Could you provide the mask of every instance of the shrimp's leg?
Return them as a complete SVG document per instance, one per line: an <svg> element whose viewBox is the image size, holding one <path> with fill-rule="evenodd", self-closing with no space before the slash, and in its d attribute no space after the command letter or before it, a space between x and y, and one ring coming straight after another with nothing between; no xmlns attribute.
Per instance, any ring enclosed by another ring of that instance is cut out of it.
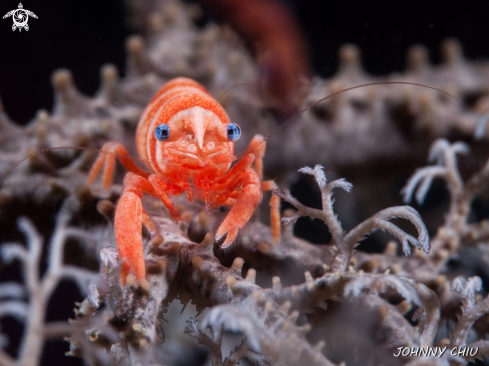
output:
<svg viewBox="0 0 489 366"><path fill-rule="evenodd" d="M246 155L238 162L221 178L217 182L216 187L219 187L221 185L228 187L229 181L249 169L249 168L253 163L255 159L255 155L253 154ZM230 190L234 192L234 188Z"/></svg>
<svg viewBox="0 0 489 366"><path fill-rule="evenodd" d="M274 244L278 244L280 241L281 233L280 210L280 198L272 194L270 201L270 210L271 224L272 236ZM259 176L261 181L263 178L263 160L265 153L266 146L266 142L264 142L259 145L252 150L256 158L254 168ZM262 191L270 191L278 188L276 184L272 179L268 181L263 181L262 184ZM254 136L249 145L250 149L263 139L263 136L258 134Z"/></svg>
<svg viewBox="0 0 489 366"><path fill-rule="evenodd" d="M244 226L249 220L254 211L260 202L262 197L261 183L258 175L253 169L249 169L241 173L242 175L238 181L242 184L242 188L231 210L225 219L221 224L216 234L217 241L227 233L226 239L222 245L222 248L226 248L230 246L235 239L238 233L238 230Z"/></svg>
<svg viewBox="0 0 489 366"><path fill-rule="evenodd" d="M263 179L263 158L265 154L266 144L266 142L264 142L254 148L253 147L258 143L264 138L262 135L257 134L253 137L248 146L248 148L252 148L253 153L255 156L254 168L258 175L261 180Z"/></svg>
<svg viewBox="0 0 489 366"><path fill-rule="evenodd" d="M131 191L123 194L118 203L115 215L115 233L116 241L122 263L120 271L120 282L125 286L127 276L132 269L138 281L142 281L145 277L145 268L144 257L141 234L143 215L143 210L141 200L139 196Z"/></svg>
<svg viewBox="0 0 489 366"><path fill-rule="evenodd" d="M236 194L236 190L239 186L243 184L246 173L249 169L253 162L255 158L254 154L249 154L245 156L222 177L218 180L217 184L213 186L213 189L217 191L224 191L212 201L212 206L218 207L219 206L225 205L230 197L237 198L237 196L233 197L231 196Z"/></svg>
<svg viewBox="0 0 489 366"><path fill-rule="evenodd" d="M160 198L169 211L172 217L176 221L182 221L180 215L173 204L164 191L165 187L165 183L158 177L152 174L148 179L129 172L124 179L124 191L117 205L114 222L116 241L122 263L120 274L121 285L125 285L127 276L132 269L138 281L142 281L145 277L145 266L141 232L143 224L153 234L157 231L148 214L143 209L141 199L144 193Z"/></svg>
<svg viewBox="0 0 489 366"><path fill-rule="evenodd" d="M278 244L280 242L281 234L280 198L272 193L269 204L270 206L271 228L272 232L272 237L274 244ZM271 191L278 188L277 184L273 180L270 180L262 182L262 191Z"/></svg>
<svg viewBox="0 0 489 366"><path fill-rule="evenodd" d="M127 170L140 176L147 178L150 174L135 164L131 158L125 158L121 155L130 155L121 143L112 141L108 141L103 145L102 150L112 154L100 154L92 167L87 179L87 184L92 184L98 175L103 166L104 170L102 176L103 188L108 189L111 183L115 164L116 155L111 155L115 154L119 155L117 157Z"/></svg>

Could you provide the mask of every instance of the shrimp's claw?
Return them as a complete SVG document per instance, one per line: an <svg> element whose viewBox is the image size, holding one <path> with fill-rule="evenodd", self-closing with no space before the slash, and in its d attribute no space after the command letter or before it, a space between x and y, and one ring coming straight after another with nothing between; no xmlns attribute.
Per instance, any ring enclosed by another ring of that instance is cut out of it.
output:
<svg viewBox="0 0 489 366"><path fill-rule="evenodd" d="M237 237L238 232L249 220L262 198L261 183L257 173L253 169L248 169L242 173L244 176L242 189L239 194L231 210L218 229L216 235L216 240L218 240L226 234L228 234L226 239L220 248L226 248L230 246Z"/></svg>
<svg viewBox="0 0 489 366"><path fill-rule="evenodd" d="M165 188L169 189L156 175L152 175L147 179L130 172L124 177L124 191L118 203L114 221L116 241L122 263L120 271L120 279L123 286L125 287L127 275L132 271L139 283L145 278L145 265L143 247L141 232L143 224L153 236L156 234L156 227L150 217L143 208L141 199L145 193L159 198L168 209L175 221L182 221L182 218L172 202L165 193Z"/></svg>
<svg viewBox="0 0 489 366"><path fill-rule="evenodd" d="M126 192L121 197L117 206L114 223L116 240L122 264L120 271L120 279L123 286L125 286L127 276L132 270L140 283L145 277L145 266L143 249L141 232L143 219L143 209L140 197L133 192Z"/></svg>

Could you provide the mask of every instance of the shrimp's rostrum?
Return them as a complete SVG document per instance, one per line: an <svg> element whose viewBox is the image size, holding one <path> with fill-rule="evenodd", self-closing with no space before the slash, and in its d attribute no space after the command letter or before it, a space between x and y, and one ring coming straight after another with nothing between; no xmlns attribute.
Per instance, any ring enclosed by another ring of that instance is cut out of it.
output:
<svg viewBox="0 0 489 366"><path fill-rule="evenodd" d="M184 78L176 78L165 84L154 97L143 113L136 132L136 146L140 157L147 160L146 164L151 172L146 171L135 164L131 158L125 158L119 155L129 155L126 149L119 142L108 142L103 146L103 150L118 154L118 158L128 171L124 179L124 188L115 212L115 235L122 262L120 277L123 284L132 270L139 282L146 276L141 234L142 224L154 235L156 229L142 205L141 200L145 194L157 197L162 201L175 221L183 220L169 197L186 192L189 200L200 200L210 209L226 206L232 208L217 230L216 240L226 236L221 248L229 247L236 239L238 232L249 220L262 198L263 191L274 189L277 185L272 181L262 181L262 161L265 150L265 142L230 167L235 158L234 153L235 142L240 136L240 127L231 122L221 105L197 82ZM88 176L88 183L92 184L103 167L102 180L104 188L110 187L116 155L101 154L95 162ZM276 244L280 239L279 197L271 196L272 237ZM250 143L251 147L261 140L262 136L256 135Z"/></svg>

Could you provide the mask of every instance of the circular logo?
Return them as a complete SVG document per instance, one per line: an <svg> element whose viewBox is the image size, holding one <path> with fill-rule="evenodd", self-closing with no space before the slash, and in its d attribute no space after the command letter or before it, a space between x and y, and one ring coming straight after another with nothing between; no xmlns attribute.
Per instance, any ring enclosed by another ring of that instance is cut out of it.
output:
<svg viewBox="0 0 489 366"><path fill-rule="evenodd" d="M13 21L15 25L16 26L20 28L24 27L27 24L28 20L28 14L26 10L24 9L16 9L12 15Z"/></svg>

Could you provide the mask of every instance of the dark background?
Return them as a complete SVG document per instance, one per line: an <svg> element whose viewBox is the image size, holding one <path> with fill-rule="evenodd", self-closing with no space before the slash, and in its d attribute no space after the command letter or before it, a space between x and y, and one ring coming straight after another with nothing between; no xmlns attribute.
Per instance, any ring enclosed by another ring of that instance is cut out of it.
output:
<svg viewBox="0 0 489 366"><path fill-rule="evenodd" d="M344 43L354 43L362 49L364 67L370 74L381 75L404 70L405 54L409 46L418 43L429 47L432 63L440 62L438 49L442 40L447 37L455 37L462 42L465 55L471 60L489 58L489 28L488 23L489 1L459 1L435 0L425 1L299 0L282 0L296 16L305 36L310 53L310 65L312 74L327 77L333 75L337 67L337 50ZM127 25L127 8L122 0L87 0L79 1L45 0L41 1L24 0L24 8L33 11L40 19L29 19L30 31L12 31L12 18L0 19L0 96L7 112L14 121L25 125L40 108L51 110L53 103L53 93L50 83L50 77L53 71L62 67L72 70L76 85L84 94L93 95L99 86L99 69L105 63L115 63L123 77L125 65L124 39L133 32ZM53 296L49 307L48 320L64 320L72 315L73 301L80 301L81 297L70 284L63 281ZM43 356L42 365L82 365L81 360L65 357L62 353L68 351L68 343L48 342ZM18 0L0 0L0 16L18 7ZM17 327L20 337L21 325L12 319L3 319L2 324L3 330L10 335L9 327ZM19 339L12 339L9 351L15 352ZM212 19L212 15L207 14L204 21Z"/></svg>
<svg viewBox="0 0 489 366"><path fill-rule="evenodd" d="M454 37L461 40L467 57L471 59L489 58L489 29L487 17L489 13L489 2L481 0L475 1L419 0L403 1L326 0L281 0L295 14L302 29L309 47L312 73L325 77L331 76L337 68L337 50L343 43L356 43L362 51L365 69L372 74L380 75L404 70L406 48L417 43L424 44L429 48L433 63L439 62L439 44L445 37ZM133 32L125 21L128 9L122 0L89 0L79 1L47 0L24 0L23 7L34 12L40 19L29 19L30 31L12 31L12 18L0 19L0 96L8 113L14 121L24 124L29 121L40 108L51 110L54 99L49 77L55 69L63 67L72 70L76 84L83 93L93 96L99 84L99 69L105 63L115 63L123 76L125 64L124 39ZM19 0L1 0L0 5L0 16L17 7Z"/></svg>

